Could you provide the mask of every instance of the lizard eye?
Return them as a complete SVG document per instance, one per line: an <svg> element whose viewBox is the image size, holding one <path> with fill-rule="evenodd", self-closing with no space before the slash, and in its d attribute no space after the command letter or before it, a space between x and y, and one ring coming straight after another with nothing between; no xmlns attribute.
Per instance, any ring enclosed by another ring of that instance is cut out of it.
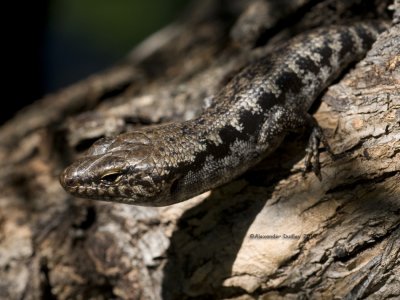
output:
<svg viewBox="0 0 400 300"><path fill-rule="evenodd" d="M110 172L105 174L101 176L101 181L105 183L114 183L118 182L121 179L122 175L123 174L118 171L112 171Z"/></svg>

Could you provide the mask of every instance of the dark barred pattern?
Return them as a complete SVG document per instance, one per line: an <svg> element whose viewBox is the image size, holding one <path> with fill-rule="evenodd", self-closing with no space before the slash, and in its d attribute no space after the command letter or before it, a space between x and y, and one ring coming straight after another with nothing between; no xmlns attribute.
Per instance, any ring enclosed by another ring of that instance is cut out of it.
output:
<svg viewBox="0 0 400 300"><path fill-rule="evenodd" d="M234 77L215 98L211 106L198 118L190 121L156 126L118 136L114 139L106 139L97 141L84 157L67 168L60 177L61 183L66 190L76 196L141 205L158 206L171 204L182 201L225 183L247 170L277 148L288 131L295 130L309 125L310 117L307 112L315 99L349 64L362 58L375 40L378 34L387 27L383 22L356 23L350 26L335 26L320 29L295 37L271 57L261 59L248 66Z"/></svg>

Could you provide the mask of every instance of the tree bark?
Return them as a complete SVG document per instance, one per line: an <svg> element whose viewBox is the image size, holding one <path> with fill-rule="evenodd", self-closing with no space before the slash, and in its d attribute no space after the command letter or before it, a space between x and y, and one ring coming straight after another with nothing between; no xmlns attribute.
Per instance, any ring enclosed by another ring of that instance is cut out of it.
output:
<svg viewBox="0 0 400 300"><path fill-rule="evenodd" d="M220 188L175 205L158 208L133 206L78 199L65 193L58 182L58 173L98 137L118 134L141 125L192 118L200 112L205 98L210 97L247 63L270 52L281 41L303 30L348 19L373 16L386 17L387 1L369 1L365 13L359 1L283 1L291 4L281 14L262 22L277 1L250 1L236 0L228 3L221 1L198 1L191 6L183 17L141 44L119 65L36 102L0 128L0 299L197 299L212 298L247 299L379 299L400 297L400 29L398 24L399 9L397 1L391 8L395 10L393 27L381 35L365 59L346 72L343 78L327 90L314 114L326 135L337 159L321 153L322 182L312 174L302 175L304 151L307 136L290 135L275 154L236 180ZM244 35L246 44L237 46ZM264 4L266 11L254 10ZM248 19L261 21L249 25Z"/></svg>

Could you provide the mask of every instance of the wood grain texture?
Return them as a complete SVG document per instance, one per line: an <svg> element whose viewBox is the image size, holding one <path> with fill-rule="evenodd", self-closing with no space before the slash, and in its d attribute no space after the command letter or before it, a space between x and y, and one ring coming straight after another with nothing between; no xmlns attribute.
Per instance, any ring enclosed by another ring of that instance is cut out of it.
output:
<svg viewBox="0 0 400 300"><path fill-rule="evenodd" d="M178 105L171 107L165 119L148 119L152 107L145 98L166 91L190 91L191 99L201 98L195 91L208 90L203 84L196 85L191 79L211 71L212 66L203 62L214 58L220 63L219 74L221 84L245 61L265 49L256 48L250 56L226 49L226 39L202 36L203 46L195 48L191 57L173 56L173 62L166 58L162 73L146 72L153 58L121 66L93 77L33 105L0 129L0 299L162 299L218 298L247 299L378 299L400 297L400 150L400 65L399 61L400 27L396 24L380 38L366 57L325 93L315 115L339 159L333 161L327 154L321 157L323 181L319 182L314 175L301 176L306 139L289 136L275 155L262 162L239 179L213 191L176 205L160 208L139 207L82 200L67 195L58 183L58 174L86 142L108 131L128 130L146 121L151 123L184 118ZM75 119L82 119L80 113L97 114L107 117L90 127L82 133L72 134ZM222 37L229 37L229 26L215 16ZM115 118L123 122L123 126L105 125L107 118ZM285 25L283 30L271 39L273 44L288 33ZM192 43L181 36L181 43L172 42L178 47ZM136 107L129 120L125 114L129 107ZM167 43L158 50L167 49L177 49ZM214 11L208 8L202 10L206 15ZM301 18L300 24L310 23ZM251 234L265 236L250 238ZM193 57L198 64L191 64Z"/></svg>

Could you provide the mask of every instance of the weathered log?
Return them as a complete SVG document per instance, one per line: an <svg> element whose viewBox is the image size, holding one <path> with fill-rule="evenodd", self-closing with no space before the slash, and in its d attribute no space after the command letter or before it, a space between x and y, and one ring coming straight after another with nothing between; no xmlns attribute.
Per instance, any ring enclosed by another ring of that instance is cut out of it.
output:
<svg viewBox="0 0 400 300"><path fill-rule="evenodd" d="M327 90L314 113L338 159L321 152L322 182L310 173L302 175L304 152L307 136L291 135L274 155L233 182L182 203L162 208L140 207L77 199L66 194L59 185L58 176L63 167L91 142L100 136L116 134L144 124L187 119L199 113L204 99L211 96L248 62L273 50L280 41L302 30L352 17L386 16L387 1L369 1L365 13L359 1L293 1L291 8L272 22L257 25L256 36L247 38L247 47L235 47L229 36L236 38L246 33L241 24L251 11L249 1L236 0L229 3L222 1L200 1L189 9L188 15L142 44L120 65L47 97L27 108L0 129L0 299L162 299L213 298L249 299L379 299L400 298L400 26L395 24L379 38L365 59L347 72L341 80ZM400 10L396 2L395 22ZM333 13L329 18L316 17ZM234 18L240 20L232 27Z"/></svg>

